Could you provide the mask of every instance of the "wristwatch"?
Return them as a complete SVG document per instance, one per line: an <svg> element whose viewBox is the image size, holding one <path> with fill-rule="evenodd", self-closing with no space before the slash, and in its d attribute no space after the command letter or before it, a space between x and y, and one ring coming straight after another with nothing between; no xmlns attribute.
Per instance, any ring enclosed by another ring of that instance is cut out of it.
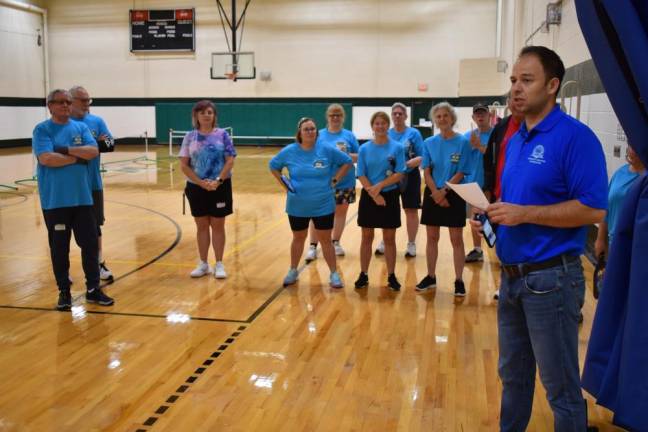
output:
<svg viewBox="0 0 648 432"><path fill-rule="evenodd" d="M218 177L214 180L220 184L221 184L225 181L222 179L221 178L221 177Z"/></svg>
<svg viewBox="0 0 648 432"><path fill-rule="evenodd" d="M337 185L338 181L338 179L336 178L332 178L331 182L333 186Z"/></svg>

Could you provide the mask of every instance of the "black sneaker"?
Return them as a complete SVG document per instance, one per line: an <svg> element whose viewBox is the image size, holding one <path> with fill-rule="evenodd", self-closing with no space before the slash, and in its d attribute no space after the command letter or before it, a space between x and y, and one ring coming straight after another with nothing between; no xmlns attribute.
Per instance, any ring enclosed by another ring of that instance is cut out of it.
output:
<svg viewBox="0 0 648 432"><path fill-rule="evenodd" d="M436 277L427 275L416 285L415 291L422 292L426 291L431 288L435 288L436 286Z"/></svg>
<svg viewBox="0 0 648 432"><path fill-rule="evenodd" d="M368 277L366 273L362 272L360 272L360 274L355 282L355 288L357 289L366 288L368 285Z"/></svg>
<svg viewBox="0 0 648 432"><path fill-rule="evenodd" d="M111 306L114 304L114 300L110 297L105 294L100 288L96 288L91 291L86 291L86 302L90 303L94 303L98 304L102 306Z"/></svg>
<svg viewBox="0 0 648 432"><path fill-rule="evenodd" d="M483 251L474 249L466 255L465 260L466 263L481 262L483 261Z"/></svg>
<svg viewBox="0 0 648 432"><path fill-rule="evenodd" d="M389 274L388 279L388 286L390 290L395 291L400 291L401 285L398 281L394 273L391 274Z"/></svg>
<svg viewBox="0 0 648 432"><path fill-rule="evenodd" d="M72 303L72 299L70 291L60 291L59 294L58 302L56 308L57 310L62 311L69 311L71 308Z"/></svg>
<svg viewBox="0 0 648 432"><path fill-rule="evenodd" d="M454 295L457 297L464 297L466 294L465 286L463 281L461 280L457 280L454 282L455 288Z"/></svg>

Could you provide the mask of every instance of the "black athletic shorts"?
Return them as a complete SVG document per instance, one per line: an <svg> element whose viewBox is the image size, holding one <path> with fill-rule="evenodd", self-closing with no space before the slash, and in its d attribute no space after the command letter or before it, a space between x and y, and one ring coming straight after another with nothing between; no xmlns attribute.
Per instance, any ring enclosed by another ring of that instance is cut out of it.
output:
<svg viewBox="0 0 648 432"><path fill-rule="evenodd" d="M466 202L454 192L449 190L446 197L451 207L442 207L436 204L432 197L430 189L426 186L424 192L421 220L421 224L433 226L454 227L464 227L466 224Z"/></svg>
<svg viewBox="0 0 648 432"><path fill-rule="evenodd" d="M419 169L417 168L411 172L405 174L401 183L405 182L404 190L401 186L401 197L402 207L405 209L417 209L421 208L421 175Z"/></svg>
<svg viewBox="0 0 648 432"><path fill-rule="evenodd" d="M232 188L231 179L227 179L214 191L208 191L193 183L187 182L185 190L185 194L189 202L192 216L197 217L209 216L216 217L224 217L233 213Z"/></svg>
<svg viewBox="0 0 648 432"><path fill-rule="evenodd" d="M386 206L378 206L365 189L362 190L359 205L357 221L358 226L366 228L384 228L391 229L401 227L401 213L399 199L399 190L398 188L385 192L381 192L382 197L386 200Z"/></svg>
<svg viewBox="0 0 648 432"><path fill-rule="evenodd" d="M307 229L309 225L310 220L312 220L316 230L331 230L334 225L334 213L330 213L332 214L322 216L312 217L301 217L288 215L289 219L290 226L292 231L301 231Z"/></svg>

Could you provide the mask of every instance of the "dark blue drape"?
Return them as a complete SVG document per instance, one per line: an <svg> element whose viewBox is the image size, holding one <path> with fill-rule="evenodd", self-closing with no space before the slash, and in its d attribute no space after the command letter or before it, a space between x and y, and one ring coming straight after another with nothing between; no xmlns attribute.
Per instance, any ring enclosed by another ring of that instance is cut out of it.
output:
<svg viewBox="0 0 648 432"><path fill-rule="evenodd" d="M596 397L598 403L614 411L614 423L631 430L648 431L648 178L644 175L637 180L626 197L611 248L602 291L593 323L582 379L583 388ZM629 141L644 163L648 167L648 0L576 0L578 20L608 97Z"/></svg>

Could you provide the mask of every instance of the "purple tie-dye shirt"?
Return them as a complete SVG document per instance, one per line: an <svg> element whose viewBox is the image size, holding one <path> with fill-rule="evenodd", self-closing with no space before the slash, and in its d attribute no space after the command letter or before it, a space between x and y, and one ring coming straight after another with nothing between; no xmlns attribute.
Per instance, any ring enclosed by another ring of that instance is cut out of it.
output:
<svg viewBox="0 0 648 432"><path fill-rule="evenodd" d="M235 157L236 153L231 138L225 130L217 128L210 133L206 135L194 130L190 132L184 137L179 156L190 158L190 165L198 177L202 179L209 179L213 180L217 178L222 170L227 156Z"/></svg>

